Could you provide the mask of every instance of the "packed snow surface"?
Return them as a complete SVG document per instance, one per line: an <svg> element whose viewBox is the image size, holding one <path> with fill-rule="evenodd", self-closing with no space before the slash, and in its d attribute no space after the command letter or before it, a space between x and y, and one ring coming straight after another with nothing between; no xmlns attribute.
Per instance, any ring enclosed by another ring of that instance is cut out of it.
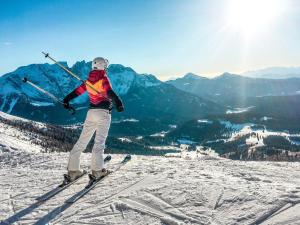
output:
<svg viewBox="0 0 300 225"><path fill-rule="evenodd" d="M132 160L119 171L110 175L100 183L88 194L73 204L64 202L84 188L88 180L87 175L67 189L45 202L38 202L34 200L57 186L62 180L68 158L68 153L42 153L43 147L30 143L30 134L22 133L8 125L0 123L0 183L1 187L0 198L0 224L76 224L145 225L210 224L214 225L233 224L283 224L300 224L300 163L294 162L264 162L234 161L220 158L212 151L208 152L204 151L175 153L174 157L132 156ZM112 169L116 168L124 155L112 155L112 160L107 164L107 168ZM91 153L83 153L81 162L84 169L89 169Z"/></svg>
<svg viewBox="0 0 300 225"><path fill-rule="evenodd" d="M87 195L72 205L64 202L83 188L88 181L86 176L77 183L46 202L38 203L34 199L55 187L62 179L67 160L67 154L53 154L31 153L8 149L10 157L1 163L0 178L1 182L0 215L1 224L163 224L300 224L300 170L299 163L247 162L234 161L211 157L191 158L175 158L136 156L120 171L109 176ZM121 159L122 155L114 155L112 160L106 167L113 169ZM82 154L82 167L87 168L89 164L90 154Z"/></svg>

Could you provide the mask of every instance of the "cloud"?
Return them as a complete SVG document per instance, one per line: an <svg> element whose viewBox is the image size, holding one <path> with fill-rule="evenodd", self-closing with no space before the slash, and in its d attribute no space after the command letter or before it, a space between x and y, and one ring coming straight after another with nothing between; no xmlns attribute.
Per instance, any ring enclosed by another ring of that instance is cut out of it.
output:
<svg viewBox="0 0 300 225"><path fill-rule="evenodd" d="M2 43L4 44L2 45L8 46L12 45L12 42L7 41Z"/></svg>

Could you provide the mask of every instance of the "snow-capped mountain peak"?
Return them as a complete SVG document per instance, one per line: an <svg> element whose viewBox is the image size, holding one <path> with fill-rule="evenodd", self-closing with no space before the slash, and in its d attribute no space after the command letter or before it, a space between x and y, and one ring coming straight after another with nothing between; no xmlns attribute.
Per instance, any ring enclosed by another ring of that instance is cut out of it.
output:
<svg viewBox="0 0 300 225"><path fill-rule="evenodd" d="M160 82L155 76L146 74L139 74L135 72L132 68L123 66L124 65L116 64L111 64L108 68L108 75L113 87L116 91L118 94L122 95L126 94L130 88L134 85L149 87L149 86L153 86L161 84L161 80Z"/></svg>
<svg viewBox="0 0 300 225"><path fill-rule="evenodd" d="M202 77L193 73L187 73L186 76L185 74L183 78L188 79L198 79L202 78Z"/></svg>
<svg viewBox="0 0 300 225"><path fill-rule="evenodd" d="M217 76L214 78L212 78L218 80L221 79L226 79L239 78L243 78L242 76L234 74L227 72L226 72L222 74L218 76Z"/></svg>

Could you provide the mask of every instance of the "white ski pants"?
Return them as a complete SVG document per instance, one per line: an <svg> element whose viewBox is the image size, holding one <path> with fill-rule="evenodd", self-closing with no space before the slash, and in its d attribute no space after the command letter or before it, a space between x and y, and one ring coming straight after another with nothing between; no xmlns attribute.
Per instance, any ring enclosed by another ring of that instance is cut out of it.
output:
<svg viewBox="0 0 300 225"><path fill-rule="evenodd" d="M111 119L111 115L108 110L102 109L89 109L85 122L84 121L83 129L79 138L70 153L68 164L68 170L73 171L80 170L80 156L82 151L85 150L93 135L96 131L94 145L92 150L91 169L97 171L101 170L104 166L104 156L103 158L104 153L105 143L108 133L110 125Z"/></svg>

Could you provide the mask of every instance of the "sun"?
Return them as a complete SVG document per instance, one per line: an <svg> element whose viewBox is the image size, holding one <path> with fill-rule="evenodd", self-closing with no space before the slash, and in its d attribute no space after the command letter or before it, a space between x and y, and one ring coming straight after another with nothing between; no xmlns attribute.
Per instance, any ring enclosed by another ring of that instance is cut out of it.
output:
<svg viewBox="0 0 300 225"><path fill-rule="evenodd" d="M264 30L267 30L269 26L281 13L283 9L284 5L282 0L230 0L228 3L226 18L227 23L226 23L229 28L233 30L241 33L244 35L255 35Z"/></svg>

